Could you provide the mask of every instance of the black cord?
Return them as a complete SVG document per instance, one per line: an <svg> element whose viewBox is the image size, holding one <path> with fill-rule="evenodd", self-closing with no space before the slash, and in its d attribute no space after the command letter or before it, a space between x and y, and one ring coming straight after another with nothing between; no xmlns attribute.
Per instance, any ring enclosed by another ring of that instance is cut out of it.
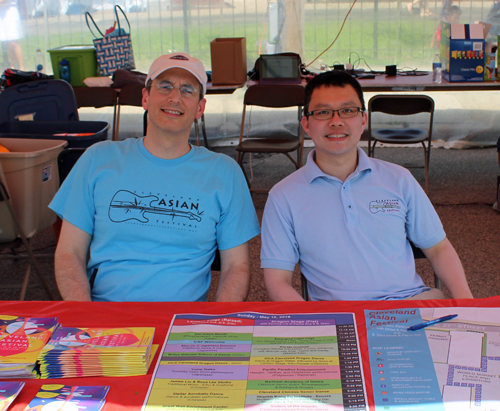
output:
<svg viewBox="0 0 500 411"><path fill-rule="evenodd" d="M430 73L428 72L430 71L425 71L414 69L410 69L406 70L402 69L398 69L397 72L398 75L405 76L424 76Z"/></svg>

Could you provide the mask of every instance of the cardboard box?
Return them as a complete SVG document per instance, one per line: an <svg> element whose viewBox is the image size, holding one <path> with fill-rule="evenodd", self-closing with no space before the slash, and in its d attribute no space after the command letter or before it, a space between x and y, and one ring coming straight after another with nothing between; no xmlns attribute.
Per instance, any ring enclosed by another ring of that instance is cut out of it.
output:
<svg viewBox="0 0 500 411"><path fill-rule="evenodd" d="M441 21L441 30L440 57L443 69L442 71L443 77L450 82L480 82L484 81L484 73L485 59L484 53L485 39L484 26L481 24L468 24L450 23Z"/></svg>
<svg viewBox="0 0 500 411"><path fill-rule="evenodd" d="M213 85L222 85L241 84L245 82L247 77L247 66L246 43L246 38L242 37L240 38L215 38L210 44L211 48L212 82Z"/></svg>

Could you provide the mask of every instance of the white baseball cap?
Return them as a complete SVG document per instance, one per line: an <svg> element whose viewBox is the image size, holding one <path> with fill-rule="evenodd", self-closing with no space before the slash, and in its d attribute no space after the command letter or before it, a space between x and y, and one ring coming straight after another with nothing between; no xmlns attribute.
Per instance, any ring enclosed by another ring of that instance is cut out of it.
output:
<svg viewBox="0 0 500 411"><path fill-rule="evenodd" d="M204 96L206 93L207 76L203 64L200 60L192 57L185 53L173 53L166 55L162 55L153 62L149 70L146 80L146 86L150 79L153 80L166 70L173 68L181 68L187 70L196 77L202 86Z"/></svg>

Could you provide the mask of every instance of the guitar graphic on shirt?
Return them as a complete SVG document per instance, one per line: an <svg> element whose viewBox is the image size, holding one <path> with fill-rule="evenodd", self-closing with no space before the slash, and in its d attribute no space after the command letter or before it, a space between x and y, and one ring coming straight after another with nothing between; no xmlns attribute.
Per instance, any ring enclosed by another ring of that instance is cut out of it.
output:
<svg viewBox="0 0 500 411"><path fill-rule="evenodd" d="M110 204L109 211L109 218L114 222L123 222L131 220L136 220L143 223L149 222L149 220L146 216L147 213L171 216L173 220L176 217L182 217L200 222L201 218L198 214L188 211L177 210L173 208L165 208L152 206L153 203L158 202L158 197L153 195L147 196L140 196L126 190L119 190L114 196Z"/></svg>

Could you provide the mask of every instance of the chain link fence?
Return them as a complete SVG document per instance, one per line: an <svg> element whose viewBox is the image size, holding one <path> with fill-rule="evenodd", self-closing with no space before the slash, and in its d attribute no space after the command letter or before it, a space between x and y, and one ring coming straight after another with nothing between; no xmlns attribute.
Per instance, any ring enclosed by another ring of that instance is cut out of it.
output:
<svg viewBox="0 0 500 411"><path fill-rule="evenodd" d="M304 40L303 61L309 63L333 42L352 3L348 1L304 0L125 0L25 0L17 0L17 6L22 18L23 37L18 40L22 50L25 70L34 69L34 55L38 47L43 51L56 47L72 44L92 44L92 36L86 25L84 13L89 10L103 31L114 24L112 4L120 4L126 11L130 22L136 63L139 70L146 70L153 59L160 55L174 51L186 51L198 57L210 68L210 41L217 37L246 37L249 67L260 53L283 51L283 28L286 23L302 34ZM352 63L361 67L378 69L388 64L424 69L429 67L436 48L433 39L442 15L443 1L409 0L357 0L337 42L312 65L318 69L321 64ZM460 22L464 23L485 20L494 3L490 0L444 1L461 7ZM3 45L1 68L12 66L5 44ZM302 7L301 19L287 20L295 7Z"/></svg>

